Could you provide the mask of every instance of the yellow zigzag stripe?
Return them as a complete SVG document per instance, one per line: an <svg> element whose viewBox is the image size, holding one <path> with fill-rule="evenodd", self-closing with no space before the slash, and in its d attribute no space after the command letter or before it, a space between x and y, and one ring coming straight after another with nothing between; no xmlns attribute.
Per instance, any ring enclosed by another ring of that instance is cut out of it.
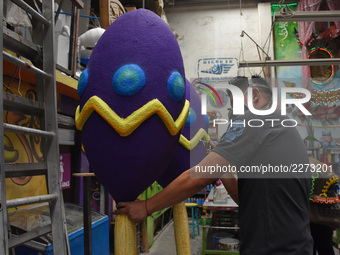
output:
<svg viewBox="0 0 340 255"><path fill-rule="evenodd" d="M126 118L122 118L117 115L103 100L96 96L92 96L86 103L80 113L80 106L78 106L76 111L75 118L76 126L78 130L82 130L85 123L91 114L95 111L121 135L119 136L128 136L144 121L154 114L156 114L160 116L171 135L176 135L181 129L184 125L189 111L189 106L190 104L188 100L186 100L182 111L176 121L174 121L171 115L167 110L163 104L157 99L153 99L143 106L134 112Z"/></svg>
<svg viewBox="0 0 340 255"><path fill-rule="evenodd" d="M190 151L195 148L202 138L206 141L209 141L210 139L209 135L206 132L203 128L200 128L198 132L196 134L190 141L182 135L180 135L180 141L179 139L180 144L182 144L186 149Z"/></svg>

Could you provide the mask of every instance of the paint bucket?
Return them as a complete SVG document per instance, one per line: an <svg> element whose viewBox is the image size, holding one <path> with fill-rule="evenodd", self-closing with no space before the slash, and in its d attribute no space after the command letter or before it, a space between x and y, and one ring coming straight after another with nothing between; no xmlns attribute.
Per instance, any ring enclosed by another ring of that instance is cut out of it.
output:
<svg viewBox="0 0 340 255"><path fill-rule="evenodd" d="M227 251L238 251L239 247L239 240L234 238L223 238L219 240L219 246L220 250Z"/></svg>
<svg viewBox="0 0 340 255"><path fill-rule="evenodd" d="M213 249L215 250L219 250L219 240L225 238L232 237L232 234L227 232L217 232L212 235L213 237Z"/></svg>

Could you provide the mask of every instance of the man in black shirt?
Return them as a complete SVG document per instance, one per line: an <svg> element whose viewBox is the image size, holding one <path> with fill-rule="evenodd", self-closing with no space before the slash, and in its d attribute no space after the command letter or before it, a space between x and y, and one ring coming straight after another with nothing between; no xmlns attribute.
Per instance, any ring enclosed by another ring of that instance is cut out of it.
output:
<svg viewBox="0 0 340 255"><path fill-rule="evenodd" d="M275 110L272 114L264 116L255 115L246 108L245 115L236 117L231 114L232 123L215 148L195 167L185 172L170 184L161 192L146 201L127 203L119 203L117 213L128 213L131 219L137 221L141 220L151 213L177 203L196 193L208 184L212 182L213 178L191 178L197 169L202 169L208 166L232 166L237 168L237 179L232 172L226 173L221 179L232 198L239 204L239 214L241 245L240 250L241 255L307 255L312 254L313 243L309 225L309 206L308 197L310 189L310 178L307 167L309 162L305 147L296 129L285 122L286 116L281 116L279 111ZM254 78L250 79L239 77L232 83L245 93L245 104L247 104L247 87L251 88L252 103L255 109L265 109L271 106L271 89L263 78Z"/></svg>
<svg viewBox="0 0 340 255"><path fill-rule="evenodd" d="M225 133L213 151L221 155L238 168L238 191L240 204L239 215L241 242L241 254L311 254L312 240L309 228L309 207L310 177L308 167L309 161L305 147L296 129L281 123L288 117L280 115L280 109L271 114L264 116L255 115L249 111L245 111L245 116L234 117L233 121L234 125ZM264 97L271 98L271 91L265 81L259 78L253 78L251 82L254 87L258 86L260 93L264 93ZM247 79L239 78L235 83L244 91L248 87ZM262 168L268 167L268 173L254 171ZM300 165L302 173L292 169ZM269 167L274 170L269 174ZM247 126L253 122L253 127Z"/></svg>

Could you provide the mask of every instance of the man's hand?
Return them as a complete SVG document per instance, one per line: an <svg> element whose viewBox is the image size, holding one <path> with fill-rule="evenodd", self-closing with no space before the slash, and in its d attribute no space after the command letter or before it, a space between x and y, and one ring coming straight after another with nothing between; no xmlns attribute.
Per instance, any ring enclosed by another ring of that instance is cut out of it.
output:
<svg viewBox="0 0 340 255"><path fill-rule="evenodd" d="M118 208L115 212L115 214L128 214L128 217L133 221L137 222L141 221L147 217L147 214L145 206L145 201L143 200L144 201L126 202L121 202L117 204L117 208Z"/></svg>
<svg viewBox="0 0 340 255"><path fill-rule="evenodd" d="M209 140L209 145L210 145L212 149L216 147L217 143L217 141Z"/></svg>
<svg viewBox="0 0 340 255"><path fill-rule="evenodd" d="M206 151L206 154L209 154L212 150L213 149L216 147L217 143L216 141L210 140L209 140L208 144L207 148L208 147Z"/></svg>

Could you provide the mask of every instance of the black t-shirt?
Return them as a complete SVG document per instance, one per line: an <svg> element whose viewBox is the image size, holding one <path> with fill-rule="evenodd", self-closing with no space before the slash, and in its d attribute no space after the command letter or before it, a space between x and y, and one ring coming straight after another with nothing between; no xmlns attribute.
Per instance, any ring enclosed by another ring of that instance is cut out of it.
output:
<svg viewBox="0 0 340 255"><path fill-rule="evenodd" d="M313 241L310 233L309 220L309 206L308 197L311 183L308 165L309 162L305 146L295 127L287 127L296 125L286 120L287 116L281 116L279 109L269 116L258 116L246 111L244 116L236 118L213 151L224 157L238 168L238 182L240 206L239 210L240 232L241 241L240 254L245 255L307 255L312 254ZM265 167L274 173L263 174Z"/></svg>

